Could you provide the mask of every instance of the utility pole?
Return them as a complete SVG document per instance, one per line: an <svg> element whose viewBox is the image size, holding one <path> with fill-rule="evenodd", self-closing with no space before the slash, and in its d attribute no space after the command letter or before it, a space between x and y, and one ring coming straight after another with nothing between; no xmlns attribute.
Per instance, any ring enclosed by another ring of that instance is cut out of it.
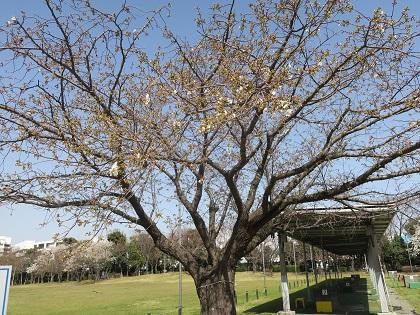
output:
<svg viewBox="0 0 420 315"><path fill-rule="evenodd" d="M413 272L413 268L412 264L411 257L409 249L408 243L406 243L406 247L409 261L411 272L412 274Z"/></svg>
<svg viewBox="0 0 420 315"><path fill-rule="evenodd" d="M265 252L264 254L265 248L265 241L263 241L262 244L262 259L263 271L264 287L264 291L265 295L267 294L266 281L265 264Z"/></svg>
<svg viewBox="0 0 420 315"><path fill-rule="evenodd" d="M182 307L183 309L182 302L182 265L180 261L178 262L179 266L179 300L178 311L178 315L182 315ZM182 229L181 231L182 223L182 219L181 206L179 202L178 207L178 213L179 219L178 217L179 223L178 221L179 235L179 245L181 248L182 244Z"/></svg>
<svg viewBox="0 0 420 315"><path fill-rule="evenodd" d="M297 267L296 256L296 252L295 248L296 242L294 239L292 242L293 254L294 260L294 264L295 274L296 280L298 279L297 274Z"/></svg>
<svg viewBox="0 0 420 315"><path fill-rule="evenodd" d="M310 245L310 256L312 269L314 276L315 283L318 284L317 273L316 269L316 264L314 264L314 262L313 247L314 246Z"/></svg>

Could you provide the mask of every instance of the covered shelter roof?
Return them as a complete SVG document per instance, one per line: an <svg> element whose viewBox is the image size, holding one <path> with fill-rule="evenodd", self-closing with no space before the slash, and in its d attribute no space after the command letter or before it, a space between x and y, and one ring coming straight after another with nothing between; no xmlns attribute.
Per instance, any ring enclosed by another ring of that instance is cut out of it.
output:
<svg viewBox="0 0 420 315"><path fill-rule="evenodd" d="M339 255L351 255L361 253L366 253L370 239L370 235L382 236L396 213L395 209L391 207L379 207L366 206L354 208L322 208L295 210L292 216L287 220L287 224L282 227L288 236L314 246Z"/></svg>

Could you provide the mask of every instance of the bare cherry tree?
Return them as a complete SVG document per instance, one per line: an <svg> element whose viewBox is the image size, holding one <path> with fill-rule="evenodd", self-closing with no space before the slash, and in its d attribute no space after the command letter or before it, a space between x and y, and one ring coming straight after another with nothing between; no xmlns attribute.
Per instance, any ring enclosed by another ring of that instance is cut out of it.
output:
<svg viewBox="0 0 420 315"><path fill-rule="evenodd" d="M0 202L25 203L56 210L57 222L83 225L93 222L95 229L115 221L143 226L160 250L180 261L194 279L203 314L235 314L233 279L236 262L276 231L285 218L300 208L338 204L349 206L405 202L418 193L419 153L419 70L415 42L418 37L417 25L407 10L394 6L390 13L377 9L369 14L356 11L349 1L259 0L245 9L238 4L214 5L210 13L197 13L195 40L181 39L166 26L167 7L144 13L123 3L119 11L108 13L83 0L55 1L45 0L47 15L12 17L1 30L0 142L2 166L0 178ZM182 206L184 222L196 228L207 257L198 259L188 248L170 240L162 231L164 224L177 224L177 202ZM160 49L144 48L151 42L146 37L159 35Z"/></svg>

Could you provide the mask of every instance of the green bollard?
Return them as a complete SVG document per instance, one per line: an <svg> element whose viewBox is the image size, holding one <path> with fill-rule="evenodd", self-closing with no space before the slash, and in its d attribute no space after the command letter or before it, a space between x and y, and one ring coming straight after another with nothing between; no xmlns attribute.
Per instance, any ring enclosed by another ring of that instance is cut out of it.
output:
<svg viewBox="0 0 420 315"><path fill-rule="evenodd" d="M256 298L258 301L259 297L259 293L257 288L256 290Z"/></svg>
<svg viewBox="0 0 420 315"><path fill-rule="evenodd" d="M245 296L246 304L249 300L249 295L247 290Z"/></svg>

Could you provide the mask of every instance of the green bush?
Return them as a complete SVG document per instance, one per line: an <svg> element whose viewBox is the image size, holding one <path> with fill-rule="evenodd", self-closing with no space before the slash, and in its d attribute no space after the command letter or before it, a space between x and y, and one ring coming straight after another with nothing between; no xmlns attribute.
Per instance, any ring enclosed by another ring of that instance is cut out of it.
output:
<svg viewBox="0 0 420 315"><path fill-rule="evenodd" d="M239 264L238 266L237 264L235 271L238 272L243 272L248 271L247 264Z"/></svg>
<svg viewBox="0 0 420 315"><path fill-rule="evenodd" d="M295 269L294 265L286 265L286 268L287 272L294 272L295 270ZM280 264L273 264L272 269L273 267L273 272L280 272Z"/></svg>

